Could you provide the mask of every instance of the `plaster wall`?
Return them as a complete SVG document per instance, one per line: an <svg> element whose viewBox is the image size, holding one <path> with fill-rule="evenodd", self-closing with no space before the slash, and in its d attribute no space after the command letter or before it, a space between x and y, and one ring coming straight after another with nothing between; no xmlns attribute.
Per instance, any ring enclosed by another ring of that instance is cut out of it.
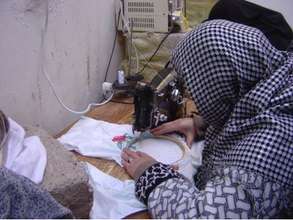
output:
<svg viewBox="0 0 293 220"><path fill-rule="evenodd" d="M51 90L44 76L42 69L46 71L50 77L58 94L67 105L77 110L82 110L91 102L99 101L102 97L101 86L103 81L115 34L114 20L115 0L0 0L0 107L7 115L21 124L27 124L42 127L54 135L68 125L78 119L79 116L69 113L61 107ZM118 45L115 51L108 77L109 81L113 80L122 56L122 48Z"/></svg>

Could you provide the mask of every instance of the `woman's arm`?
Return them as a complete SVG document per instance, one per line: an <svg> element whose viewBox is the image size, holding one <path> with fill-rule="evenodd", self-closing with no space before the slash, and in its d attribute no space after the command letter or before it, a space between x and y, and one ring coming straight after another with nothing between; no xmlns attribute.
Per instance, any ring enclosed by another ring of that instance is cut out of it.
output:
<svg viewBox="0 0 293 220"><path fill-rule="evenodd" d="M281 188L276 184L269 182L265 182L263 178L254 174L245 173L241 174L236 170L230 174L228 172L222 176L216 176L213 180L209 181L204 189L200 191L189 181L168 166L160 163L156 163L147 169L138 179L136 183L136 194L139 199L147 204L149 211L154 218L247 218L266 218L278 216L283 206L281 202L285 200L281 195ZM248 183L243 183L246 179L251 187L247 188Z"/></svg>
<svg viewBox="0 0 293 220"><path fill-rule="evenodd" d="M187 118L177 119L177 120L162 124L162 125L158 127L151 130L151 132L155 135L162 135L167 133L176 132L182 133L186 138L186 142L188 146L191 146L194 139L199 139L203 137L207 126L202 117L194 114L193 118Z"/></svg>

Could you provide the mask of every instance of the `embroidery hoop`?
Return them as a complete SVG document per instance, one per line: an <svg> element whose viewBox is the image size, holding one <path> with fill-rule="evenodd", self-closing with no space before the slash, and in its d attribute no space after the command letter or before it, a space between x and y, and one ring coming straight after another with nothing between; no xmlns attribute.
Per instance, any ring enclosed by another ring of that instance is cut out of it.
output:
<svg viewBox="0 0 293 220"><path fill-rule="evenodd" d="M164 135L159 135L157 136L147 137L141 140L142 139L136 139L132 144L138 143L148 139L157 139L166 140L175 143L181 149L182 153L181 157L177 160L176 161L171 163L170 165L174 165L177 164L179 165L181 161L185 158L188 153L190 153L190 149L187 145L187 144L183 142L179 139L175 137Z"/></svg>

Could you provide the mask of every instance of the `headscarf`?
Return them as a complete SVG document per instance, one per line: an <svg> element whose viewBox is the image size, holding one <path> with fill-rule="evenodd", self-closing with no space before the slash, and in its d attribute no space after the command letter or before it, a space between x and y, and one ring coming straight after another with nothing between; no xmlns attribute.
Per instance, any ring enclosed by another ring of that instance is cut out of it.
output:
<svg viewBox="0 0 293 220"><path fill-rule="evenodd" d="M174 50L171 62L175 68L176 72L185 80L188 89L200 113L209 126L206 135L206 144L203 155L204 166L211 168L222 165L229 166L234 166L258 173L285 186L293 187L293 54L280 51L274 48L263 34L258 29L225 20L211 20L203 23L187 35Z"/></svg>

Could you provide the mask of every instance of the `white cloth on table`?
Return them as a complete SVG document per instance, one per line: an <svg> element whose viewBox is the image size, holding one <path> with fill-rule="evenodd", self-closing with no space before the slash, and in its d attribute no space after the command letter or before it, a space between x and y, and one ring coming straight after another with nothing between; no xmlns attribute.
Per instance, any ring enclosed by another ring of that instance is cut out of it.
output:
<svg viewBox="0 0 293 220"><path fill-rule="evenodd" d="M115 124L86 117L82 117L69 131L58 139L68 150L73 150L85 156L97 157L112 160L121 166L121 152L126 143L121 146L114 141L115 137L120 137L124 135L133 136L132 130L132 126L128 124ZM90 182L94 191L94 201L90 216L92 218L122 218L132 213L145 209L145 206L136 199L134 188L134 181L121 181L100 171L91 165L87 164L87 171L90 178ZM150 148L138 148L141 146L137 146L138 150L142 150L161 162L167 162L163 160L176 160L179 154L175 155L177 150L169 151L166 155L166 150L171 149L171 146L176 144L164 140L152 139L147 139L142 142L134 145L150 145ZM179 172L192 181L197 169L201 164L201 152L203 148L203 140L202 142L194 143L189 154L186 154L179 167Z"/></svg>
<svg viewBox="0 0 293 220"><path fill-rule="evenodd" d="M119 146L116 142L113 141L113 138L126 134L129 136L133 136L132 126L128 124L119 124L104 122L106 121L97 120L87 117L82 117L69 131L58 139L68 150L73 150L85 156L104 158L104 159L113 160L121 166L121 152L123 147ZM181 156L178 153L178 146L170 141L155 139L147 139L140 143L136 143L137 149L147 153L152 156L160 162L175 161ZM192 181L197 168L201 165L201 153L203 146L203 142L193 144L190 154L186 154L184 159L179 163L179 172L186 176L186 177ZM148 145L148 148L139 148L143 145ZM128 145L125 142L124 145Z"/></svg>
<svg viewBox="0 0 293 220"><path fill-rule="evenodd" d="M109 175L99 170L95 167L87 163L86 164L87 172L89 176L89 182L93 190L94 195L93 206L90 215L90 219L100 219L104 218L111 219L119 219L127 216L133 213L147 209L144 204L137 200L134 194L135 184L133 180L120 181L120 180Z"/></svg>
<svg viewBox="0 0 293 220"><path fill-rule="evenodd" d="M3 164L7 169L11 170L20 175L22 175L30 179L34 182L38 184L42 182L47 162L47 155L46 150L40 140L38 136L33 136L25 138L25 132L23 128L13 120L9 117L9 127L8 136L3 148L2 156Z"/></svg>
<svg viewBox="0 0 293 220"><path fill-rule="evenodd" d="M104 158L104 159L113 160L121 166L121 160L120 153L121 155L121 150L116 143L112 141L113 137L118 136L116 135L131 134L132 132L132 126L127 124L115 124L93 119L88 117L82 117L69 131L58 139L68 150L75 151L85 156Z"/></svg>

